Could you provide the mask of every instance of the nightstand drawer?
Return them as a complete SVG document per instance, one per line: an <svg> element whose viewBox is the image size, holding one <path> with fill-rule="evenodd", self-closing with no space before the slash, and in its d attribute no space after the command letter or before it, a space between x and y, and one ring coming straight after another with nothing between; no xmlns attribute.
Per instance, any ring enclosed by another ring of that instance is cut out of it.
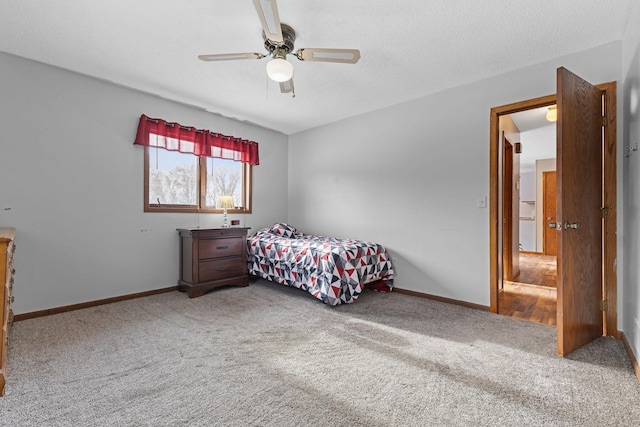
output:
<svg viewBox="0 0 640 427"><path fill-rule="evenodd" d="M246 239L244 238L232 237L234 238L208 239L203 239L199 240L198 245L199 259L204 260L212 258L218 258L232 256L240 256L246 253Z"/></svg>
<svg viewBox="0 0 640 427"><path fill-rule="evenodd" d="M205 261L201 261L199 264L199 278L200 282L228 278L238 276L242 276L247 274L247 262L245 257L239 256L241 257L237 257Z"/></svg>

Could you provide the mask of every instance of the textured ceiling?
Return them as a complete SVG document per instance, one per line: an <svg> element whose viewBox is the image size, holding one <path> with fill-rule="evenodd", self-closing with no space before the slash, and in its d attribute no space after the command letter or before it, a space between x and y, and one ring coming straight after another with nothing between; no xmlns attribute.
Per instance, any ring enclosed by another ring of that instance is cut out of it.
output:
<svg viewBox="0 0 640 427"><path fill-rule="evenodd" d="M356 65L302 61L292 57L296 97L279 93L278 85L267 78L265 68L268 59L207 62L197 60L198 54L264 52L260 22L251 0L55 0L0 0L1 51L93 76L289 134L322 125L567 54L621 39L626 26L632 0L477 0L473 1L411 0L327 0L321 1L277 0L281 21L293 27L297 33L296 47L359 48L363 57Z"/></svg>

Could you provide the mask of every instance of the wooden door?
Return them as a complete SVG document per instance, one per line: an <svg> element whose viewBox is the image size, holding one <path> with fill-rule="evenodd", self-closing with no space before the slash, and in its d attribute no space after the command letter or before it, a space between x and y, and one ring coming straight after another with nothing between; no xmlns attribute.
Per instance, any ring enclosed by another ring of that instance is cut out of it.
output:
<svg viewBox="0 0 640 427"><path fill-rule="evenodd" d="M504 280L513 281L513 242L513 228L512 224L514 212L513 211L513 146L509 141L505 139L503 162L503 228L503 256Z"/></svg>
<svg viewBox="0 0 640 427"><path fill-rule="evenodd" d="M558 110L557 133L557 219L563 223L562 230L557 233L558 260L557 281L557 316L558 354L564 356L602 335L603 331L603 314L599 308L602 297L602 248L602 223L601 216L602 194L602 91L564 68L559 68L557 72L557 104Z"/></svg>
<svg viewBox="0 0 640 427"><path fill-rule="evenodd" d="M552 225L556 224L556 171L548 171L543 173L542 185L543 201L543 253L546 255L557 255L557 228L551 228Z"/></svg>

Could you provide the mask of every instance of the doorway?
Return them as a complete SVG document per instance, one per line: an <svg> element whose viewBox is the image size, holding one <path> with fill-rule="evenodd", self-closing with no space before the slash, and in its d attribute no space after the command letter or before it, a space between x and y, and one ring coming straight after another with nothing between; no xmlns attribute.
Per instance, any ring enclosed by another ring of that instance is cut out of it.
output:
<svg viewBox="0 0 640 427"><path fill-rule="evenodd" d="M616 300L617 282L615 267L616 250L616 150L617 128L616 113L616 83L612 82L596 86L602 91L604 98L603 108L607 112L603 130L604 145L602 155L603 171L603 199L602 214L605 219L603 223L602 260L603 308L606 308L603 323L603 334L618 337ZM495 313L499 312L499 298L504 286L503 265L503 210L502 202L504 189L502 180L503 134L501 138L499 127L499 118L505 115L539 107L547 107L556 103L557 96L553 95L528 100L491 109L490 136L490 310Z"/></svg>
<svg viewBox="0 0 640 427"><path fill-rule="evenodd" d="M551 231L547 226L554 218L549 218L554 207L549 201L555 201L555 190L551 181L556 165L556 123L549 113L556 106L535 108L501 116L499 128L504 131L503 172L503 266L503 287L499 294L498 313L523 320L555 326L557 315L557 291L556 287L557 259L553 249L555 242L546 237L549 231L556 233L555 226ZM509 261L516 268L510 269ZM520 141L511 145L511 140ZM514 243L508 238L514 236Z"/></svg>

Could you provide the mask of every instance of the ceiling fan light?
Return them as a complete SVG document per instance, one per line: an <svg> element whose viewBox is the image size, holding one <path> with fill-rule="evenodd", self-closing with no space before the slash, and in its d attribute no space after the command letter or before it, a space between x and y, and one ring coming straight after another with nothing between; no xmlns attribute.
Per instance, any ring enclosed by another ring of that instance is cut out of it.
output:
<svg viewBox="0 0 640 427"><path fill-rule="evenodd" d="M268 62L266 67L268 76L273 80L277 82L285 82L291 79L293 75L293 65L289 62L284 59L279 58L275 58Z"/></svg>
<svg viewBox="0 0 640 427"><path fill-rule="evenodd" d="M546 114L546 119L551 122L553 122L557 121L557 110L556 106L551 106Z"/></svg>

